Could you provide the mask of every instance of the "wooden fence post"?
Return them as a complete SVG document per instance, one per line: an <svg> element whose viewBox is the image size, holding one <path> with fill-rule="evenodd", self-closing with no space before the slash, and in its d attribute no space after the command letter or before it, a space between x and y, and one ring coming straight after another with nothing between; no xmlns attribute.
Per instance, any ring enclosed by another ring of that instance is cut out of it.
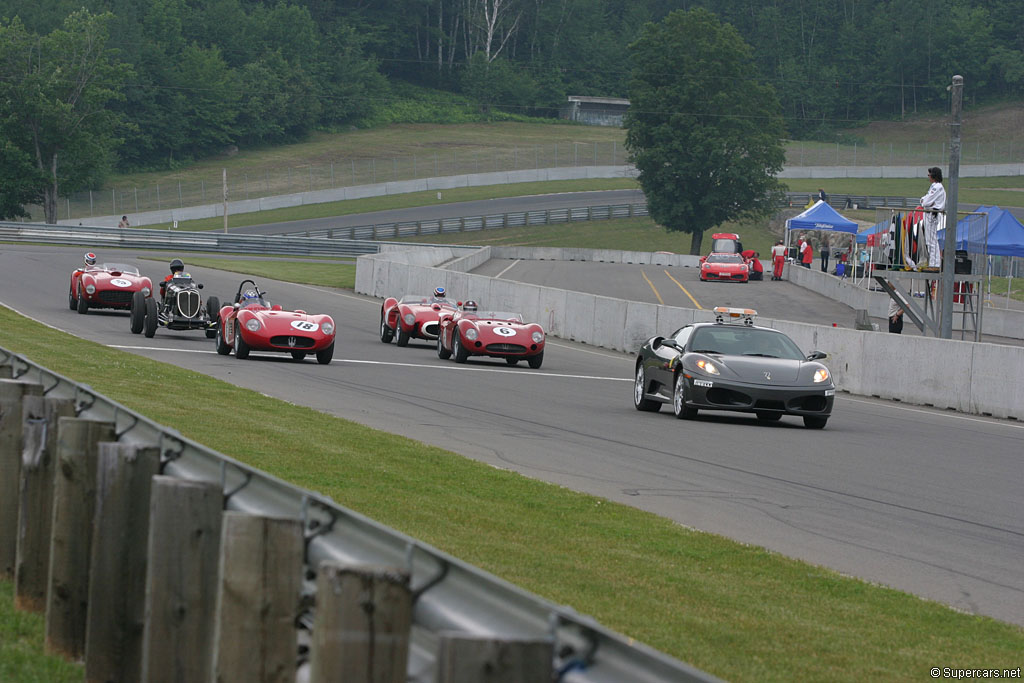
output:
<svg viewBox="0 0 1024 683"><path fill-rule="evenodd" d="M74 400L67 398L51 398L36 395L24 397L22 415L23 420L21 488L18 512L17 549L15 579L15 605L19 610L41 613L46 609L53 509L54 476L58 441L58 425L60 417L74 417Z"/></svg>
<svg viewBox="0 0 1024 683"><path fill-rule="evenodd" d="M15 577L20 476L23 433L22 415L24 398L30 395L42 395L42 385L6 379L0 379L0 579L9 580Z"/></svg>
<svg viewBox="0 0 1024 683"><path fill-rule="evenodd" d="M99 447L88 603L85 655L85 674L87 683L105 683L109 681L136 681L140 679L143 629L151 480L160 471L160 448L103 442Z"/></svg>
<svg viewBox="0 0 1024 683"><path fill-rule="evenodd" d="M223 498L219 485L206 482L178 479L160 475L152 479L145 601L146 622L144 628L141 682L148 683L208 680L210 673Z"/></svg>
<svg viewBox="0 0 1024 683"><path fill-rule="evenodd" d="M296 519L274 519L235 512L224 512L222 526L219 575L215 622L213 678L218 683L290 683L296 679L297 635L295 620L300 610L303 572L303 529L301 521Z"/></svg>
<svg viewBox="0 0 1024 683"><path fill-rule="evenodd" d="M503 640L457 632L442 632L439 636L436 683L530 683L553 680L553 643L549 640Z"/></svg>
<svg viewBox="0 0 1024 683"><path fill-rule="evenodd" d="M99 441L112 441L117 437L114 423L62 416L58 422L58 441L53 496L53 514L46 606L45 643L47 649L74 661L84 656L93 516L95 507L96 471Z"/></svg>
<svg viewBox="0 0 1024 683"><path fill-rule="evenodd" d="M336 681L360 681L368 683L405 683L407 676L412 604L408 572L386 567L348 566L325 562L320 565L317 580L316 607L310 657L310 683L326 683Z"/></svg>

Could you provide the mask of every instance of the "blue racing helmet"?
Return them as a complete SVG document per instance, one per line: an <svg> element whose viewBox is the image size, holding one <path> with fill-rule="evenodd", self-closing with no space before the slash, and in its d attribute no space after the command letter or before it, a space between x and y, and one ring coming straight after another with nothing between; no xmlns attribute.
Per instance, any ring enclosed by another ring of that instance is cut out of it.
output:
<svg viewBox="0 0 1024 683"><path fill-rule="evenodd" d="M85 254L84 261L87 266L93 266L97 263L97 258L95 254L91 252Z"/></svg>
<svg viewBox="0 0 1024 683"><path fill-rule="evenodd" d="M439 286L435 288L435 289L433 294L435 298L445 298L446 294L446 290L443 286Z"/></svg>

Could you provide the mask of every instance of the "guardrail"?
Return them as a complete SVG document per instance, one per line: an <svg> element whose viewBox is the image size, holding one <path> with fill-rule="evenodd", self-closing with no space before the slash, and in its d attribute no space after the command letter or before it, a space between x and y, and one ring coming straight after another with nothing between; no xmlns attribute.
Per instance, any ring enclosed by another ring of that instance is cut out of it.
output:
<svg viewBox="0 0 1024 683"><path fill-rule="evenodd" d="M174 230L129 229L88 226L71 226L6 222L0 222L0 241L29 242L87 246L91 248L138 248L181 251L318 256L357 256L378 251L378 246L370 242L338 239L310 239L288 236L247 235L231 233L178 231Z"/></svg>
<svg viewBox="0 0 1024 683"><path fill-rule="evenodd" d="M567 607L555 605L421 542L341 506L321 494L302 489L199 444L82 385L7 350L0 347L0 375L33 384L35 393L62 400L75 417L110 423L109 432L119 444L158 450L161 473L166 477L212 485L224 495L224 509L265 517L301 521L304 540L305 592L308 599L316 590L310 583L319 568L343 562L349 565L391 567L406 570L413 599L407 681L434 682L441 633L456 632L485 639L514 641L539 640L552 645L551 675L543 679L576 683L712 681L716 678L612 631ZM8 473L21 459L20 449L0 452L0 463ZM316 622L308 611L294 621L315 639ZM10 519L0 519L0 532L10 528ZM300 668L299 679L310 672Z"/></svg>
<svg viewBox="0 0 1024 683"><path fill-rule="evenodd" d="M424 235L438 235L513 227L517 227L585 221L614 219L648 215L646 203L608 205L515 212L418 221L397 222L290 232L281 234L289 236L322 237L334 239L371 240L405 238Z"/></svg>

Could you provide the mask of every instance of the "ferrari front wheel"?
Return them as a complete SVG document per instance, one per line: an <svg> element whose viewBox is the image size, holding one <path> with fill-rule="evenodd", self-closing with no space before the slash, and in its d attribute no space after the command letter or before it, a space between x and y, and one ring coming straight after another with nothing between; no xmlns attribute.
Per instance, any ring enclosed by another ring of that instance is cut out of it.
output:
<svg viewBox="0 0 1024 683"><path fill-rule="evenodd" d="M455 363L465 363L469 356L468 352L464 347L461 341L459 333L457 331L453 333L453 352Z"/></svg>
<svg viewBox="0 0 1024 683"><path fill-rule="evenodd" d="M380 341L386 344L391 342L394 336L394 331L388 326L386 317L383 311L381 312L380 331Z"/></svg>
<svg viewBox="0 0 1024 683"><path fill-rule="evenodd" d="M243 338L240 330L240 326L236 321L234 332L234 348L236 359L245 359L249 357L250 352L250 348Z"/></svg>
<svg viewBox="0 0 1024 683"><path fill-rule="evenodd" d="M440 359L445 360L449 359L453 353L445 348L442 341L442 337L439 333L437 340L437 354Z"/></svg>
<svg viewBox="0 0 1024 683"><path fill-rule="evenodd" d="M677 419L691 419L697 416L697 409L686 406L686 382L682 373L677 373L674 384L672 405L674 414Z"/></svg>
<svg viewBox="0 0 1024 683"><path fill-rule="evenodd" d="M212 339L218 336L218 330L215 321L217 321L219 316L220 303L218 297L214 296L207 297L206 308L207 316L210 326L205 331L207 339Z"/></svg>
<svg viewBox="0 0 1024 683"><path fill-rule="evenodd" d="M225 330L218 330L215 338L216 350L219 355L229 355L232 349L232 347L225 341L224 336Z"/></svg>
<svg viewBox="0 0 1024 683"><path fill-rule="evenodd" d="M402 347L406 347L411 337L410 333L405 331L399 323L397 330L397 338L396 342L397 346Z"/></svg>
<svg viewBox="0 0 1024 683"><path fill-rule="evenodd" d="M69 309L73 311L76 310L77 305L77 301L74 288L69 288L69 292L68 296L69 302Z"/></svg>
<svg viewBox="0 0 1024 683"><path fill-rule="evenodd" d="M661 405L659 402L645 398L645 387L646 383L644 367L642 363L638 363L636 370L634 389L634 405L637 410L649 412L656 412L660 410Z"/></svg>
<svg viewBox="0 0 1024 683"><path fill-rule="evenodd" d="M85 297L83 289L79 282L77 293L76 309L79 314L85 314L89 308L89 304Z"/></svg>
<svg viewBox="0 0 1024 683"><path fill-rule="evenodd" d="M332 341L331 345L315 353L318 364L329 364L333 357L335 344Z"/></svg>
<svg viewBox="0 0 1024 683"><path fill-rule="evenodd" d="M542 365L544 356L544 352L543 351L533 356L528 357L527 360L528 364L531 369L539 369Z"/></svg>

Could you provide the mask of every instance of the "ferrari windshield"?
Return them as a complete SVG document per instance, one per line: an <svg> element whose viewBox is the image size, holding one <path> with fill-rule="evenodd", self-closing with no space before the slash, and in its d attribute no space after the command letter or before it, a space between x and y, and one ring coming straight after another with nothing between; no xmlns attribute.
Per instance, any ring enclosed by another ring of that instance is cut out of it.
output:
<svg viewBox="0 0 1024 683"><path fill-rule="evenodd" d="M115 271L130 275L139 275L139 271L136 267L124 264L114 263L104 263L96 266L89 267L88 270L93 271Z"/></svg>
<svg viewBox="0 0 1024 683"><path fill-rule="evenodd" d="M740 254L730 253L712 253L707 257L706 262L710 263L737 264L743 263L743 259Z"/></svg>
<svg viewBox="0 0 1024 683"><path fill-rule="evenodd" d="M521 314L509 312L497 311L485 311L477 313L477 318L480 320L494 320L521 323L523 323L523 318Z"/></svg>
<svg viewBox="0 0 1024 683"><path fill-rule="evenodd" d="M803 360L804 356L794 342L782 333L772 330L735 325L710 325L697 328L692 335L689 348L690 352L743 356L753 356L799 360Z"/></svg>
<svg viewBox="0 0 1024 683"><path fill-rule="evenodd" d="M455 308L455 304L445 299L436 299L432 296L414 295L407 295L402 297L399 301L400 304L409 304L430 305L434 303L437 303L443 306Z"/></svg>
<svg viewBox="0 0 1024 683"><path fill-rule="evenodd" d="M271 306L269 300L262 296L256 296L254 297L243 298L240 302L240 306L243 308L250 308L257 307L270 308Z"/></svg>

